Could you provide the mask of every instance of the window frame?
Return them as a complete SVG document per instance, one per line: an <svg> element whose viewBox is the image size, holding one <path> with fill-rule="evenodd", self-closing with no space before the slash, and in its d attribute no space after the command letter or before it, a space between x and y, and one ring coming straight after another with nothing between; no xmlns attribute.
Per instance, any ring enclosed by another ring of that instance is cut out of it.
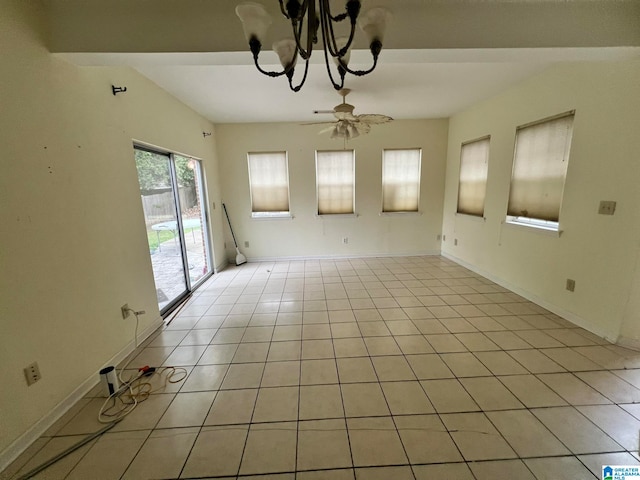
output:
<svg viewBox="0 0 640 480"><path fill-rule="evenodd" d="M355 170L356 158L354 149L346 150L315 150L316 198L316 216L321 218L324 217L352 217L357 216L355 208ZM320 186L318 171L319 158L326 153L342 153L344 152L351 152L351 158L352 195L351 202L351 212L330 212L320 213Z"/></svg>
<svg viewBox="0 0 640 480"><path fill-rule="evenodd" d="M381 215L412 215L421 214L420 205L422 182L422 148L418 147L410 147L406 148L384 148L382 154L382 163L381 168L382 172L381 189L382 187L381 198ZM407 151L418 152L418 164L417 187L416 210L385 210L385 162L386 158L385 154L389 151L390 152Z"/></svg>
<svg viewBox="0 0 640 480"><path fill-rule="evenodd" d="M256 219L265 219L292 218L291 209L289 172L288 165L288 151L253 151L247 153L247 168L249 184L249 194L250 200L251 218ZM254 185L252 181L251 166L251 155L266 155L271 155L282 154L284 162L285 170L287 194L287 200L288 210L259 211L259 212L254 211Z"/></svg>
<svg viewBox="0 0 640 480"><path fill-rule="evenodd" d="M460 152L460 159L458 177L458 187L457 196L456 215L463 215L484 220L485 218L486 197L488 177L488 173L491 145L491 135L490 134L481 137L466 141L461 143ZM484 173L484 189L482 203L482 213L478 214L464 211L460 211L460 196L462 180L463 166L463 159L464 147L479 142L487 142L487 148L485 161L486 167Z"/></svg>
<svg viewBox="0 0 640 480"><path fill-rule="evenodd" d="M508 196L507 207L507 212L505 222L512 225L537 229L541 231L554 232L559 236L562 232L560 228L560 215L564 198L564 193L568 170L568 164L570 157L573 140L573 135L575 116L576 110L570 110L559 114L554 115L518 126L516 130L514 141L514 150L512 164L512 171ZM537 218L520 215L514 215L509 213L510 210L514 176L516 169L516 158L518 150L518 135L523 130L567 117L572 117L570 130L565 141L565 154L562 160L567 162L562 182L562 187L560 191L560 198L558 206L558 221Z"/></svg>

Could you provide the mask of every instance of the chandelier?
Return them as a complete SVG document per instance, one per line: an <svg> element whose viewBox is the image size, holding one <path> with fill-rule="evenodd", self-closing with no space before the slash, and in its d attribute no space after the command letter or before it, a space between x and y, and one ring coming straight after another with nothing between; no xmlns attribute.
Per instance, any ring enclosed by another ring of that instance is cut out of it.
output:
<svg viewBox="0 0 640 480"><path fill-rule="evenodd" d="M236 13L242 22L245 35L257 69L262 73L270 77L286 76L292 91L296 92L301 89L307 77L309 62L314 46L318 41L318 31L322 38L325 63L330 80L336 90L343 88L346 73L358 76L369 74L375 69L382 46L383 37L389 12L382 8L374 8L360 15L361 0L346 0L344 12L333 15L330 8L330 0L279 0L281 13L290 21L294 37L274 42L273 49L277 54L283 69L279 71L267 71L260 66L258 58L265 40L267 30L272 22L271 17L262 5L255 3L244 3L236 7ZM350 50L355 34L357 22L367 36L373 62L368 70L353 70L349 68ZM305 61L304 73L299 83L294 86L294 72L298 55ZM345 35L336 37L335 27L347 19L349 26ZM330 57L335 63L339 80L335 79L335 74L330 66Z"/></svg>

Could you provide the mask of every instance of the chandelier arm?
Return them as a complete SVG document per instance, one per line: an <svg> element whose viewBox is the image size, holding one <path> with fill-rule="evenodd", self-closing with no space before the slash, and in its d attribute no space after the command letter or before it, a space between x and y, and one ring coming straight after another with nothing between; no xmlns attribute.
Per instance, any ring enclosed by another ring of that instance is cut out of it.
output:
<svg viewBox="0 0 640 480"><path fill-rule="evenodd" d="M301 89L305 82L307 77L309 63L309 59L308 58L305 62L305 68L303 76L299 84L295 87L292 85L293 73L289 75L287 75L289 82L290 89L294 92L298 92Z"/></svg>
<svg viewBox="0 0 640 480"><path fill-rule="evenodd" d="M280 9L282 14L288 19L290 18L284 6L283 0L279 0Z"/></svg>
<svg viewBox="0 0 640 480"><path fill-rule="evenodd" d="M306 1L300 15L296 18L291 20L292 28L297 50L303 60L308 60L312 54L313 48L313 42L315 35L313 23L309 20L312 15L315 19L315 4L311 3L312 7L309 8L309 15L307 18L307 41L306 50L302 45L302 40L303 20L304 14L307 10L307 3Z"/></svg>
<svg viewBox="0 0 640 480"><path fill-rule="evenodd" d="M338 68L341 79L341 82L338 84L334 79L329 63L329 54L328 56L326 41L323 46L325 63L329 78L335 90L339 90L343 88L344 84L344 77L345 75L343 70L339 66Z"/></svg>
<svg viewBox="0 0 640 480"><path fill-rule="evenodd" d="M353 75L359 76L363 76L373 72L377 65L379 53L381 48L381 43L376 39L372 44L371 48L373 60L373 65L367 70L352 70L343 62L341 58L338 58L339 65L347 72Z"/></svg>
<svg viewBox="0 0 640 480"><path fill-rule="evenodd" d="M333 23L341 21L347 18L348 14L346 12L334 18L331 14L330 7L328 0L320 0L320 15L324 42L328 44L328 48L332 57L337 58L345 55L351 45L355 35L355 26L356 28L355 17L351 22L351 27L348 40L345 46L341 49L338 48L335 35L333 28Z"/></svg>

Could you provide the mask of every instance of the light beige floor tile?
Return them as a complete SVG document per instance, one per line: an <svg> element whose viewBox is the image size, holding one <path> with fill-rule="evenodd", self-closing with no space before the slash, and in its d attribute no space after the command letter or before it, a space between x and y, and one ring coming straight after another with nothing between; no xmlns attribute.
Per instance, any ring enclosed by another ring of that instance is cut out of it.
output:
<svg viewBox="0 0 640 480"><path fill-rule="evenodd" d="M524 408L524 406L499 380L494 377L479 377L475 378L463 378L459 380L467 391L483 411L498 410L504 410Z"/></svg>
<svg viewBox="0 0 640 480"><path fill-rule="evenodd" d="M433 315L418 299L408 298L398 302L402 306L405 313L410 319L415 320L420 320L431 319L435 317ZM410 303L409 300L413 300Z"/></svg>
<svg viewBox="0 0 640 480"><path fill-rule="evenodd" d="M483 333L477 332L473 333L461 333L455 334L455 337L464 344L467 349L472 352L491 351L500 350L500 347L493 342L486 336Z"/></svg>
<svg viewBox="0 0 640 480"><path fill-rule="evenodd" d="M17 471L21 478L55 456L77 443L80 437L74 436L48 438L41 449L33 454L28 460L22 459L22 467L14 466L10 470ZM83 457L95 444L97 440L94 440L67 455L35 476L30 476L25 478L34 478L38 480L53 480L64 479L75 466L80 462ZM8 471L3 471L0 478L8 478Z"/></svg>
<svg viewBox="0 0 640 480"><path fill-rule="evenodd" d="M426 334L425 337L437 353L444 353L467 352L467 348L452 334L438 334L436 335Z"/></svg>
<svg viewBox="0 0 640 480"><path fill-rule="evenodd" d="M503 384L528 408L556 406L563 406L567 404L562 398L533 375L514 375L510 376L502 376L498 377Z"/></svg>
<svg viewBox="0 0 640 480"><path fill-rule="evenodd" d="M473 317L467 318L470 324L474 326L478 330L482 332L492 332L505 331L506 328L489 316L481 316L479 317Z"/></svg>
<svg viewBox="0 0 640 480"><path fill-rule="evenodd" d="M567 401L570 405L582 405L609 404L612 402L571 373L559 373L557 374L545 374L537 375L537 377Z"/></svg>
<svg viewBox="0 0 640 480"><path fill-rule="evenodd" d="M380 384L392 415L426 414L435 412L435 411L424 391L422 387L418 381L401 381L397 382L383 382Z"/></svg>
<svg viewBox="0 0 640 480"><path fill-rule="evenodd" d="M277 342L271 342L267 359L268 362L277 361L300 360L301 356L302 341L279 341Z"/></svg>
<svg viewBox="0 0 640 480"><path fill-rule="evenodd" d="M353 312L350 308L350 303L346 300L341 301L346 303L344 309L329 311L329 322L333 324L334 323L348 323L355 322L356 318Z"/></svg>
<svg viewBox="0 0 640 480"><path fill-rule="evenodd" d="M502 350L520 350L529 349L532 347L513 332L509 331L486 331L485 335L498 345Z"/></svg>
<svg viewBox="0 0 640 480"><path fill-rule="evenodd" d="M378 377L379 381L390 381L411 380L415 380L416 378L411 368L403 356L377 356L371 358Z"/></svg>
<svg viewBox="0 0 640 480"><path fill-rule="evenodd" d="M197 426L202 425L207 415L216 395L216 391L204 391L206 392L178 393L158 423L157 428L171 428Z"/></svg>
<svg viewBox="0 0 640 480"><path fill-rule="evenodd" d="M445 326L449 332L453 334L478 332L477 330L467 319L463 318L440 318L441 321Z"/></svg>
<svg viewBox="0 0 640 480"><path fill-rule="evenodd" d="M434 350L422 335L410 335L406 336L399 336L395 338L396 342L400 348L402 352L406 355L415 354L425 354L434 353Z"/></svg>
<svg viewBox="0 0 640 480"><path fill-rule="evenodd" d="M472 305L454 305L453 307L455 311L463 317L468 319L471 317L482 317L486 315L483 311Z"/></svg>
<svg viewBox="0 0 640 480"><path fill-rule="evenodd" d="M462 461L461 455L446 429L437 415L414 415L410 416L398 416L394 419L404 447L409 459L412 464L427 463L440 463Z"/></svg>
<svg viewBox="0 0 640 480"><path fill-rule="evenodd" d="M395 355L401 355L402 353L395 341L394 338L389 336L390 337L368 337L364 338L365 343L370 356Z"/></svg>
<svg viewBox="0 0 640 480"><path fill-rule="evenodd" d="M253 424L250 428L240 468L240 475L263 473L284 472L291 472L295 470L296 458L296 449L297 427L295 421L285 423Z"/></svg>
<svg viewBox="0 0 640 480"><path fill-rule="evenodd" d="M361 333L357 323L355 322L335 323L330 325L331 329L331 334L333 339L340 338L346 338L361 337Z"/></svg>
<svg viewBox="0 0 640 480"><path fill-rule="evenodd" d="M493 424L500 432L514 450L522 457L546 456L555 455L565 455L570 453L564 445L558 441L548 429L527 410L513 410L509 411L503 411L487 412L486 414Z"/></svg>
<svg viewBox="0 0 640 480"><path fill-rule="evenodd" d="M21 454L7 466L4 470L0 471L0 479L5 480L14 478L21 469L23 474L28 472L26 471L30 469L24 469L25 465L52 439L48 437L41 436L27 447ZM34 463L32 468L38 466L39 464ZM40 463L48 459L43 458Z"/></svg>
<svg viewBox="0 0 640 480"><path fill-rule="evenodd" d="M567 370L539 351L532 349L525 350L511 350L507 353L519 363L525 367L528 371L535 374L544 373L553 373L564 372Z"/></svg>
<svg viewBox="0 0 640 480"><path fill-rule="evenodd" d="M326 359L322 360L302 360L301 365L301 370L300 385L308 385L327 384L338 383L338 378L336 365L336 361L333 359Z"/></svg>
<svg viewBox="0 0 640 480"><path fill-rule="evenodd" d="M529 344L535 348L563 347L563 344L554 338L539 330L524 330L515 332L517 335Z"/></svg>
<svg viewBox="0 0 640 480"><path fill-rule="evenodd" d="M464 457L467 461L516 458L516 454L483 413L462 413L460 414L448 414L440 416L444 424Z"/></svg>
<svg viewBox="0 0 640 480"><path fill-rule="evenodd" d="M220 388L223 389L234 389L255 388L259 387L261 380L265 364L263 363L252 363L248 364L231 364Z"/></svg>
<svg viewBox="0 0 640 480"><path fill-rule="evenodd" d="M149 431L135 431L137 432L106 433L95 442L89 451L75 467L66 478L80 480L98 477L105 480L111 479L116 480L121 477L150 433Z"/></svg>
<svg viewBox="0 0 640 480"><path fill-rule="evenodd" d="M251 342L249 343L260 342L267 342L271 341L273 333L275 327L271 326L266 326L262 327L247 327L241 342L244 343Z"/></svg>
<svg viewBox="0 0 640 480"><path fill-rule="evenodd" d="M505 352L501 351L494 351L492 352L476 352L475 355L494 375L503 375L526 374L529 372Z"/></svg>
<svg viewBox="0 0 640 480"><path fill-rule="evenodd" d="M392 335L400 336L409 335L418 335L421 333L416 327L412 321L408 320L398 320L396 321L388 321L387 326Z"/></svg>
<svg viewBox="0 0 640 480"><path fill-rule="evenodd" d="M388 416L390 413L381 388L379 383L358 383L356 384L344 384L340 386L344 405L345 413L346 417L383 416Z"/></svg>
<svg viewBox="0 0 640 480"><path fill-rule="evenodd" d="M335 358L341 358L365 356L369 355L365 344L363 338L346 338L342 339L334 339L333 342L335 354Z"/></svg>
<svg viewBox="0 0 640 480"><path fill-rule="evenodd" d="M498 461L475 462L470 463L469 466L473 473L476 480L494 480L502 478L506 479L529 480L536 480L532 473L524 463L520 460L496 460Z"/></svg>
<svg viewBox="0 0 640 480"><path fill-rule="evenodd" d="M229 344L240 343L247 327L238 327L234 328L220 328L210 343L215 345L220 344Z"/></svg>
<svg viewBox="0 0 640 480"><path fill-rule="evenodd" d="M298 427L297 470L312 470L328 468L343 468L352 466L348 435L344 419L334 420L300 421Z"/></svg>
<svg viewBox="0 0 640 480"><path fill-rule="evenodd" d="M313 359L319 359L334 358L334 352L332 340L328 339L319 339L315 340L302 340L302 359L306 360Z"/></svg>
<svg viewBox="0 0 640 480"><path fill-rule="evenodd" d="M229 365L202 365L193 367L179 392L190 392L210 390L217 390L220 386L228 369Z"/></svg>
<svg viewBox="0 0 640 480"><path fill-rule="evenodd" d="M596 345L598 346L591 346L577 347L573 348L574 351L586 357L605 368L609 369L624 368L624 358L616 353L608 349L604 346Z"/></svg>
<svg viewBox="0 0 640 480"><path fill-rule="evenodd" d="M300 387L300 393L299 420L324 419L344 417L344 414L340 386L336 385L322 385L304 386Z"/></svg>
<svg viewBox="0 0 640 480"><path fill-rule="evenodd" d="M154 339L145 346L153 347L174 346L179 345L182 340L189 334L189 330L164 330L154 337Z"/></svg>
<svg viewBox="0 0 640 480"><path fill-rule="evenodd" d="M232 390L220 391L216 396L212 406L203 425L220 425L250 423L258 391L257 389L246 389L244 390Z"/></svg>
<svg viewBox="0 0 640 480"><path fill-rule="evenodd" d="M379 418L349 418L347 422L354 466L362 467L380 465L401 465L409 462L405 454L399 437L391 417L381 417Z"/></svg>
<svg viewBox="0 0 640 480"><path fill-rule="evenodd" d="M355 476L356 480L387 480L391 479L396 480L415 480L410 466L396 466L394 467L381 467L359 468L355 468Z"/></svg>
<svg viewBox="0 0 640 480"><path fill-rule="evenodd" d="M298 414L299 387L285 387L263 388L259 390L253 415L252 422L263 422L288 421L297 420Z"/></svg>
<svg viewBox="0 0 640 480"><path fill-rule="evenodd" d="M426 380L431 379L453 378L454 376L452 372L442 360L440 356L436 354L426 354L422 355L407 355L406 358L417 378Z"/></svg>
<svg viewBox="0 0 640 480"><path fill-rule="evenodd" d="M385 308L379 309L380 314L383 319L389 323L399 321L408 321L409 318L402 308L401 309L398 303L398 308ZM411 329L413 327L412 333L418 333L413 325L407 325L407 328ZM398 335L402 335L404 333L397 333Z"/></svg>
<svg viewBox="0 0 640 480"><path fill-rule="evenodd" d="M598 479L602 478L602 467L608 465L638 465L638 460L627 452L620 453L609 453L599 454L581 455L577 457Z"/></svg>
<svg viewBox="0 0 640 480"><path fill-rule="evenodd" d="M174 394L159 394L150 396L145 400L138 403L134 410L114 426L111 432L127 431L134 430L150 430L154 428L173 400L175 396Z"/></svg>
<svg viewBox="0 0 640 480"><path fill-rule="evenodd" d="M434 319L421 319L413 320L413 322L421 333L426 335L433 334L431 335L442 334L449 334L449 332L443 324L437 319L433 318Z"/></svg>
<svg viewBox="0 0 640 480"><path fill-rule="evenodd" d="M575 375L615 403L636 403L640 402L640 390L612 373L605 371L599 371L595 372L582 372Z"/></svg>
<svg viewBox="0 0 640 480"><path fill-rule="evenodd" d="M274 331L272 341L287 341L300 340L302 337L302 325L279 325L274 328Z"/></svg>
<svg viewBox="0 0 640 480"><path fill-rule="evenodd" d="M446 320L452 318L461 317L452 307L448 306L428 306L429 311L437 318ZM446 327L446 322L443 322L445 325Z"/></svg>
<svg viewBox="0 0 640 480"><path fill-rule="evenodd" d="M180 477L201 477L225 475L235 475L238 471L249 427L244 424L224 427L204 427L198 436L195 442Z"/></svg>
<svg viewBox="0 0 640 480"><path fill-rule="evenodd" d="M203 354L198 361L198 365L209 364L230 364L238 347L238 344L231 344L211 345L206 348Z"/></svg>
<svg viewBox="0 0 640 480"><path fill-rule="evenodd" d="M122 478L128 480L138 480L144 478L177 478L189 454L199 432L199 428L176 428L172 429L162 429L153 431L128 468Z"/></svg>
<svg viewBox="0 0 640 480"><path fill-rule="evenodd" d="M413 466L416 480L429 480L433 479L446 480L473 480L473 476L466 464L462 463L455 464L425 465Z"/></svg>
<svg viewBox="0 0 640 480"><path fill-rule="evenodd" d="M554 408L536 409L530 410L547 428L575 454L583 454L619 451L624 449L605 434L595 425L572 407L556 407Z"/></svg>
<svg viewBox="0 0 640 480"><path fill-rule="evenodd" d="M276 326L285 325L302 325L302 302L282 302L276 321Z"/></svg>
<svg viewBox="0 0 640 480"><path fill-rule="evenodd" d="M566 346L573 347L588 346L595 345L595 342L580 334L579 332L581 329L556 329L543 330L545 333L554 338Z"/></svg>
<svg viewBox="0 0 640 480"><path fill-rule="evenodd" d="M626 449L631 452L637 452L639 443L640 421L616 405L600 405L596 406L581 406L575 407L585 416Z"/></svg>
<svg viewBox="0 0 640 480"><path fill-rule="evenodd" d="M331 339L331 331L330 326L327 322L326 324L304 324L302 331L302 340L308 340Z"/></svg>
<svg viewBox="0 0 640 480"><path fill-rule="evenodd" d="M513 315L501 315L499 316L494 314L492 317L510 331L530 330L534 327L521 318L517 316Z"/></svg>
<svg viewBox="0 0 640 480"><path fill-rule="evenodd" d="M569 348L554 348L544 349L542 352L547 356L567 370L576 372L579 371L600 370L603 368L592 361Z"/></svg>
<svg viewBox="0 0 640 480"><path fill-rule="evenodd" d="M593 476L586 467L579 462L575 457L559 457L557 458L547 458L525 459L525 463L538 479L571 480L594 480Z"/></svg>
<svg viewBox="0 0 640 480"><path fill-rule="evenodd" d="M217 329L194 329L188 333L180 343L181 346L196 345L209 345L214 336L217 332Z"/></svg>
<svg viewBox="0 0 640 480"><path fill-rule="evenodd" d="M97 398L92 399L55 434L58 435L75 435L92 433L99 430L105 426L98 421L98 413L106 399L106 398L97 397Z"/></svg>
<svg viewBox="0 0 640 480"><path fill-rule="evenodd" d="M453 373L459 378L462 377L471 377L488 376L492 373L471 353L449 353L440 355L442 359Z"/></svg>
<svg viewBox="0 0 640 480"><path fill-rule="evenodd" d="M471 412L480 410L478 406L465 390L457 379L445 379L443 380L423 380L421 383L430 401L438 413L463 412Z"/></svg>
<svg viewBox="0 0 640 480"><path fill-rule="evenodd" d="M371 359L368 357L356 357L352 358L340 358L336 360L340 383L374 382L378 380ZM386 357L373 357L376 358L388 358Z"/></svg>
<svg viewBox="0 0 640 480"><path fill-rule="evenodd" d="M285 361L281 362L268 362L265 366L261 384L261 387L266 387L285 386L298 385L300 380L300 361Z"/></svg>
<svg viewBox="0 0 640 480"><path fill-rule="evenodd" d="M295 476L297 480L355 480L355 474L353 469L341 469L339 470L326 470L303 472L297 472Z"/></svg>
<svg viewBox="0 0 640 480"><path fill-rule="evenodd" d="M379 337L390 336L391 333L384 321L361 321L358 323L360 332L363 337Z"/></svg>

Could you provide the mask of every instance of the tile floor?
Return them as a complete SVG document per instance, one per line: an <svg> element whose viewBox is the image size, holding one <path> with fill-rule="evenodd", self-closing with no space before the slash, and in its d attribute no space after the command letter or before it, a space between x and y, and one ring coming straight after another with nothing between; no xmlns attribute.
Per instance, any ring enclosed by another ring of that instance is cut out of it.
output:
<svg viewBox="0 0 640 480"><path fill-rule="evenodd" d="M219 273L198 290L170 324L144 342L130 366L183 366L190 373L185 381L163 387L160 377L151 379L158 391L109 432L45 470L37 479L144 479L209 478L271 480L479 479L600 479L602 464L639 464L640 398L640 354L609 343L440 256L244 264ZM3 473L3 478L15 478L100 427L95 418L102 402L97 387Z"/></svg>

